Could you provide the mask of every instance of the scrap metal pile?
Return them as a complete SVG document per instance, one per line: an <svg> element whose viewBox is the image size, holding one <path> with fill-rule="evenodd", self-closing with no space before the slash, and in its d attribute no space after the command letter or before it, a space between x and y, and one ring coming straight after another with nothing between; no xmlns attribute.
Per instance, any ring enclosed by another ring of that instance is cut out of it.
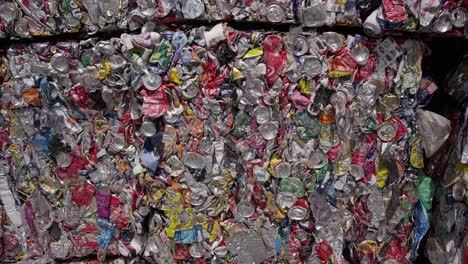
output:
<svg viewBox="0 0 468 264"><path fill-rule="evenodd" d="M1 58L0 175L1 262L18 261L44 263L93 259L137 263L408 263L417 257L420 243L432 223L435 184L426 174L424 157L432 157L450 136L451 124L447 118L422 108L437 88L431 80L422 77L421 62L428 49L420 40L390 37L378 39L334 33L303 32L300 28L292 28L290 32L240 31L221 23L213 27L161 27L148 22L139 34L126 34L107 40L64 41L15 45L5 50ZM461 162L465 173L456 188L462 189L460 208L466 205L466 154ZM435 264L453 260L454 256L438 254ZM460 224L448 242L459 237ZM458 243L453 248L464 248Z"/></svg>
<svg viewBox="0 0 468 264"><path fill-rule="evenodd" d="M139 29L148 22L200 20L209 21L233 21L264 22L278 24L291 23L308 27L331 26L338 25L364 28L369 35L380 35L386 32L400 31L425 32L455 36L468 36L468 1L412 0L355 0L344 1L302 0L189 0L44 0L1 0L0 5L0 37L26 38L61 34L69 32L81 32L93 35L97 33L115 30L134 30Z"/></svg>

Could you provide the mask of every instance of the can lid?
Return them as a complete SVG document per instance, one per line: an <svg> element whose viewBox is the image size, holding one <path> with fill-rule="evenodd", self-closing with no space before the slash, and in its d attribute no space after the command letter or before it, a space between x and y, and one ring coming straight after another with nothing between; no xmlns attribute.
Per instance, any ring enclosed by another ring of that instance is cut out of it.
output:
<svg viewBox="0 0 468 264"><path fill-rule="evenodd" d="M275 168L276 176L279 178L285 178L290 176L291 174L292 169L292 165L290 163L286 162L282 162L275 166Z"/></svg>
<svg viewBox="0 0 468 264"><path fill-rule="evenodd" d="M370 14L366 20L365 20L363 24L364 32L368 35L373 36L377 36L381 34L382 34L382 29L379 23L378 24L377 11L376 9L371 15Z"/></svg>
<svg viewBox="0 0 468 264"><path fill-rule="evenodd" d="M92 88L98 84L99 82L99 78L98 80L99 74L99 72L97 68L93 66L91 66L86 68L85 68L81 77L81 83L84 87L88 88Z"/></svg>
<svg viewBox="0 0 468 264"><path fill-rule="evenodd" d="M70 166L73 160L73 158L69 154L65 152L60 152L56 157L56 161L58 166L62 168L66 168Z"/></svg>
<svg viewBox="0 0 468 264"><path fill-rule="evenodd" d="M259 105L253 109L253 114L258 124L263 124L269 121L271 117L269 108L266 107L262 105Z"/></svg>
<svg viewBox="0 0 468 264"><path fill-rule="evenodd" d="M304 72L310 77L314 77L321 74L322 70L322 64L321 60L317 57L314 57L311 56L304 58L303 65Z"/></svg>
<svg viewBox="0 0 468 264"><path fill-rule="evenodd" d="M184 98L189 99L191 99L197 96L198 92L198 89L192 81L189 85L188 85L183 89L181 89L181 92Z"/></svg>
<svg viewBox="0 0 468 264"><path fill-rule="evenodd" d="M151 137L156 134L157 130L156 127L153 122L149 121L144 121L140 127L140 133L147 137Z"/></svg>
<svg viewBox="0 0 468 264"><path fill-rule="evenodd" d="M175 112L170 109L164 114L163 118L165 122L169 124L173 124L177 123L180 119L180 114L176 114Z"/></svg>
<svg viewBox="0 0 468 264"><path fill-rule="evenodd" d="M392 124L388 123L385 123L381 125L377 132L378 137L383 141L387 142L392 140L395 137L396 133L396 129Z"/></svg>
<svg viewBox="0 0 468 264"><path fill-rule="evenodd" d="M69 67L68 59L61 54L58 53L51 57L51 58L50 62L53 68L58 71L62 73L66 73L68 71Z"/></svg>
<svg viewBox="0 0 468 264"><path fill-rule="evenodd" d="M204 5L202 1L200 0L187 0L182 10L183 13L185 18L191 19L195 19L198 18L203 15L204 11Z"/></svg>
<svg viewBox="0 0 468 264"><path fill-rule="evenodd" d="M316 104L309 104L307 108L307 112L312 116L317 116L320 112L320 105Z"/></svg>
<svg viewBox="0 0 468 264"><path fill-rule="evenodd" d="M127 62L121 55L115 54L109 58L109 62L112 70L123 68L126 64Z"/></svg>
<svg viewBox="0 0 468 264"><path fill-rule="evenodd" d="M142 79L143 83L146 89L153 91L156 90L161 87L162 81L161 77L159 75L149 72L148 73L144 75Z"/></svg>
<svg viewBox="0 0 468 264"><path fill-rule="evenodd" d="M328 48L330 50L333 52L337 51L343 47L344 41L343 37L339 34L334 32L327 32L322 35L323 40L325 44Z"/></svg>
<svg viewBox="0 0 468 264"><path fill-rule="evenodd" d="M223 192L224 194L224 188L226 181L226 179L225 178L221 176L216 176L218 177L214 177L208 185L208 186L210 190L215 196L220 196Z"/></svg>
<svg viewBox="0 0 468 264"><path fill-rule="evenodd" d="M189 249L189 254L194 258L201 258L203 255L203 251L202 247L198 244L192 244Z"/></svg>
<svg viewBox="0 0 468 264"><path fill-rule="evenodd" d="M227 248L224 246L220 246L218 247L213 250L215 254L219 257L223 257L227 255Z"/></svg>
<svg viewBox="0 0 468 264"><path fill-rule="evenodd" d="M278 23L284 20L286 16L284 9L280 5L276 4L273 3L268 6L266 12L266 16L267 20L273 23Z"/></svg>
<svg viewBox="0 0 468 264"><path fill-rule="evenodd" d="M452 191L453 199L457 201L463 201L465 197L465 188L463 184L459 182L456 182L452 187Z"/></svg>
<svg viewBox="0 0 468 264"><path fill-rule="evenodd" d="M18 11L19 11L14 5L12 2L3 2L0 6L0 16L2 19L3 20L8 23L11 21L16 19L18 15Z"/></svg>
<svg viewBox="0 0 468 264"><path fill-rule="evenodd" d="M454 27L460 28L464 26L468 18L468 13L466 9L462 7L460 7L455 9L454 9L451 14L451 21Z"/></svg>
<svg viewBox="0 0 468 264"><path fill-rule="evenodd" d="M299 56L306 54L309 48L307 39L306 37L302 35L298 35L292 47L294 55Z"/></svg>
<svg viewBox="0 0 468 264"><path fill-rule="evenodd" d="M352 176L354 176L355 180L359 180L363 178L364 176L364 170L362 166L356 164L352 164L349 171Z"/></svg>
<svg viewBox="0 0 468 264"><path fill-rule="evenodd" d="M130 104L130 108L131 118L134 120L139 119L141 117L142 113L141 109L141 105L135 102L133 102Z"/></svg>
<svg viewBox="0 0 468 264"><path fill-rule="evenodd" d="M121 135L117 135L113 138L111 146L109 147L115 152L120 152L125 146L125 138Z"/></svg>
<svg viewBox="0 0 468 264"><path fill-rule="evenodd" d="M189 193L190 199L190 203L193 205L197 206L203 204L203 203L209 195L210 193L210 189L203 183L198 182L194 182L190 184L190 195Z"/></svg>
<svg viewBox="0 0 468 264"><path fill-rule="evenodd" d="M274 122L266 122L259 127L259 131L263 137L267 140L271 140L275 138L278 130L278 125Z"/></svg>
<svg viewBox="0 0 468 264"><path fill-rule="evenodd" d="M357 63L360 65L365 65L367 62L369 58L369 51L367 47L365 46L357 46L352 49L352 54L353 54L355 58Z"/></svg>
<svg viewBox="0 0 468 264"><path fill-rule="evenodd" d="M116 53L116 50L114 46L109 43L111 42L107 41L101 41L96 45L102 53L104 56L109 57Z"/></svg>
<svg viewBox="0 0 468 264"><path fill-rule="evenodd" d="M292 207L297 200L296 195L291 192L280 192L278 194L277 193L276 202L281 209L284 209Z"/></svg>
<svg viewBox="0 0 468 264"><path fill-rule="evenodd" d="M301 206L295 206L289 209L287 214L290 219L298 221L304 220L306 218L308 211L309 210Z"/></svg>
<svg viewBox="0 0 468 264"><path fill-rule="evenodd" d="M318 169L322 168L328 163L328 159L326 154L323 152L319 150L313 153L312 152L311 159L310 158L312 168Z"/></svg>
<svg viewBox="0 0 468 264"><path fill-rule="evenodd" d="M250 202L245 200L241 200L237 205L237 213L242 217L247 218L251 217L254 213L255 212L255 208L253 204Z"/></svg>
<svg viewBox="0 0 468 264"><path fill-rule="evenodd" d="M205 196L200 193L194 191L190 191L189 196L190 200L190 204L194 206L198 206L202 205L205 201L207 197L208 196Z"/></svg>

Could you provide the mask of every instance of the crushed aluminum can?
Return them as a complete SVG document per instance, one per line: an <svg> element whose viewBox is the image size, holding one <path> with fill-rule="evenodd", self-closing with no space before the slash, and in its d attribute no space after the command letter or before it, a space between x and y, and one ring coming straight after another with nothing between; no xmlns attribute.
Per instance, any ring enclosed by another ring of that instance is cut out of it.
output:
<svg viewBox="0 0 468 264"><path fill-rule="evenodd" d="M459 28L463 27L468 19L468 13L465 8L461 7L454 9L451 13L451 22L453 26Z"/></svg>
<svg viewBox="0 0 468 264"><path fill-rule="evenodd" d="M452 16L450 13L446 12L442 13L433 24L432 26L432 30L437 33L444 33L452 29Z"/></svg>
<svg viewBox="0 0 468 264"><path fill-rule="evenodd" d="M61 168L65 168L69 167L72 163L73 159L68 153L62 152L56 156L57 165L61 167Z"/></svg>
<svg viewBox="0 0 468 264"><path fill-rule="evenodd" d="M286 162L282 162L277 165L276 164L275 170L276 176L279 178L285 178L291 175L291 172L292 166L290 163Z"/></svg>
<svg viewBox="0 0 468 264"><path fill-rule="evenodd" d="M283 209L289 208L293 206L297 199L295 195L293 193L289 192L279 192L276 197L276 203Z"/></svg>
<svg viewBox="0 0 468 264"><path fill-rule="evenodd" d="M305 57L304 60L303 65L304 71L308 76L313 77L314 77L321 74L322 72L322 63L320 59L316 57Z"/></svg>
<svg viewBox="0 0 468 264"><path fill-rule="evenodd" d="M308 209L301 206L294 206L289 209L287 214L290 219L292 220L301 221L305 219L308 213Z"/></svg>
<svg viewBox="0 0 468 264"><path fill-rule="evenodd" d="M333 32L327 32L322 35L322 38L325 44L331 52L335 52L339 50L340 50L344 43L344 41L343 36L337 33Z"/></svg>

